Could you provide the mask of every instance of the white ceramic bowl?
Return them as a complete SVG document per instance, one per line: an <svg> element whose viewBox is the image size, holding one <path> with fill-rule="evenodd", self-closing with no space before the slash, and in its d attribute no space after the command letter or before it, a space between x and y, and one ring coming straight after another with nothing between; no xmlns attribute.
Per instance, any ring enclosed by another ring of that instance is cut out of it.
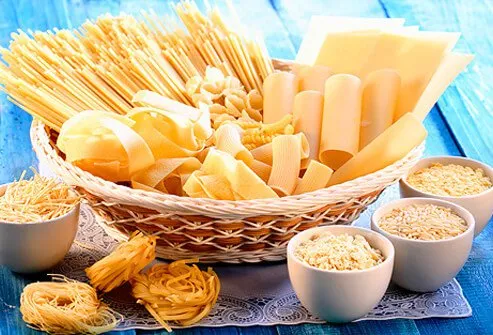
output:
<svg viewBox="0 0 493 335"><path fill-rule="evenodd" d="M53 267L62 260L69 250L75 238L78 226L80 204L77 204L71 211L62 216L52 220L36 223L12 223L0 222L0 265L5 265L13 271L20 273L34 273L44 271ZM4 194L7 185L0 185L0 195Z"/></svg>
<svg viewBox="0 0 493 335"><path fill-rule="evenodd" d="M443 196L426 193L415 188L406 182L407 176L400 180L400 193L402 198L417 197L422 197L431 198L449 201L465 208L474 216L476 225L475 232L475 237L483 230L491 218L493 213L493 187L479 194L461 197ZM450 156L439 156L437 157L431 157L422 159L407 173L410 174L416 171L430 166L434 163L440 163L444 165L451 164L466 166L476 169L480 167L493 182L493 168L481 162L469 158Z"/></svg>
<svg viewBox="0 0 493 335"><path fill-rule="evenodd" d="M430 292L436 290L454 278L466 262L471 249L474 233L475 224L473 215L465 209L453 203L442 200L425 198L409 198L396 200L384 205L375 211L371 220L372 229L387 237L395 247L395 258L392 281L398 285L411 291L424 292ZM394 209L408 206L413 204L433 204L451 209L465 220L468 225L468 229L460 235L453 238L433 241L411 240L388 233L379 227L378 223L382 216Z"/></svg>
<svg viewBox="0 0 493 335"><path fill-rule="evenodd" d="M339 323L352 321L363 317L377 305L387 290L391 277L394 259L394 249L391 242L381 235L370 230L357 227L345 226L327 226L323 227L312 228L298 234L290 240L287 249L287 259L290 281L302 305L313 314L326 321ZM300 243L309 239L313 236L325 232L329 232L335 235L345 234L354 235L359 234L365 237L371 246L380 250L385 258L381 264L366 270L343 271L323 270L305 264L295 256L294 251Z"/></svg>

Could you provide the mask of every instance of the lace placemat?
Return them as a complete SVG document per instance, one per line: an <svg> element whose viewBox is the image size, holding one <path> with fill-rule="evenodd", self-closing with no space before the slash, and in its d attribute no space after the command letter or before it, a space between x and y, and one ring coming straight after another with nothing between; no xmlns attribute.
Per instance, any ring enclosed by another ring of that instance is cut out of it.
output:
<svg viewBox="0 0 493 335"><path fill-rule="evenodd" d="M215 307L210 315L194 326L212 327L229 326L274 325L290 325L304 323L325 323L310 314L299 302L290 284L286 264L284 262L258 265L215 265L214 268L221 280L221 293ZM453 318L470 316L472 311L458 283L455 279L436 292L423 294L415 293L391 286L378 306L361 320L383 320L399 318L417 319L434 317ZM64 261L55 269L55 273L61 273L70 278L87 281L83 270L109 253L119 242L106 234L102 227L98 224L94 215L88 207L82 206L80 226L75 243ZM119 330L134 329L157 329L161 327L143 307L137 304L130 294L130 286L126 285L103 296L103 300L114 309L124 315L125 319L118 327Z"/></svg>

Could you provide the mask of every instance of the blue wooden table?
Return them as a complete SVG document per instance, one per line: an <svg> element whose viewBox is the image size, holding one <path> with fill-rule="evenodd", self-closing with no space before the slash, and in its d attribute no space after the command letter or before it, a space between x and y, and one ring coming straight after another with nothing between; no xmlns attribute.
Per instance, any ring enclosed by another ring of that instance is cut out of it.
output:
<svg viewBox="0 0 493 335"><path fill-rule="evenodd" d="M429 132L426 155L461 155L471 157L493 165L493 36L490 30L493 8L492 0L427 0L240 0L234 0L235 5L244 24L263 33L271 55L280 58L294 58L311 16L316 14L370 17L405 17L408 24L421 26L423 30L462 31L462 37L456 48L461 51L476 54L476 58L467 71L460 75L442 97L424 122ZM371 321L342 325L311 325L243 328L231 327L214 329L196 328L175 332L179 334L341 334L493 334L493 225L490 224L475 241L469 260L457 277L473 309L473 316L465 319L446 319ZM106 12L137 14L140 9L154 9L158 14L169 13L170 9L166 1L150 0L0 0L0 45L7 48L11 32L20 29L44 30L55 27L77 27L87 18L94 18ZM3 93L0 97L0 183L5 183L19 176L22 170L37 164L29 138L29 129L31 117L7 101ZM36 334L24 325L17 308L20 294L25 285L40 278L15 275L0 266L0 335ZM161 332L128 331L120 334L161 334ZM219 7L227 7L222 0L216 0Z"/></svg>

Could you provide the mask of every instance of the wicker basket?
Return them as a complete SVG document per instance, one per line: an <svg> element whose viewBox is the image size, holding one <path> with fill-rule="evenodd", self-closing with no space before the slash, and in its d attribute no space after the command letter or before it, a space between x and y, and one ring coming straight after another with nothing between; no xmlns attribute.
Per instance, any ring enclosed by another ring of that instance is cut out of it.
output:
<svg viewBox="0 0 493 335"><path fill-rule="evenodd" d="M230 263L272 261L285 259L285 248L290 238L300 231L322 224L348 224L355 220L368 205L375 201L384 189L398 180L413 166L422 155L424 143L417 147L403 159L386 168L366 176L338 185L308 193L276 199L265 199L242 201L226 201L180 197L134 189L104 180L80 169L65 161L54 145L57 134L38 121L34 121L31 128L31 138L33 147L39 159L67 183L78 187L79 191L84 194L98 217L100 222L109 234L117 238L123 238L136 229L159 235L157 256L167 259L179 259L197 257L203 262L226 262ZM275 66L279 69L289 68L289 62L276 61Z"/></svg>

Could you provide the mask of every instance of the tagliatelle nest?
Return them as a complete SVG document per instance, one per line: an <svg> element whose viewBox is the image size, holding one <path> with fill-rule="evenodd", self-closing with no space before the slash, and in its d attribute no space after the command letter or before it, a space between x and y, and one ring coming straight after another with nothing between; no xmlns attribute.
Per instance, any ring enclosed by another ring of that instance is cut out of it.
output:
<svg viewBox="0 0 493 335"><path fill-rule="evenodd" d="M222 121L231 120L235 120L241 117L244 111L249 117L255 121L262 121L262 112L263 100L262 95L255 89L248 92L243 87L238 79L232 76L225 76L219 69L212 67L207 67L205 77L195 76L189 79L186 84L186 91L192 98L194 104L198 107L202 103L209 106L214 128L217 129ZM217 123L218 118L221 122Z"/></svg>
<svg viewBox="0 0 493 335"><path fill-rule="evenodd" d="M216 273L210 268L205 271L200 270L195 264L189 265L187 263L196 263L199 259L178 260L169 264L157 264L144 273L140 274L132 279L132 295L136 298L138 303L144 306L149 312L168 332L173 331L167 322L172 321L184 326L191 325L198 322L209 314L217 301L220 289L220 282Z"/></svg>
<svg viewBox="0 0 493 335"><path fill-rule="evenodd" d="M112 253L97 262L85 270L88 277L93 287L103 292L108 292L130 280L155 259L156 236L146 236L141 232L135 230L130 237L129 241L121 243Z"/></svg>

